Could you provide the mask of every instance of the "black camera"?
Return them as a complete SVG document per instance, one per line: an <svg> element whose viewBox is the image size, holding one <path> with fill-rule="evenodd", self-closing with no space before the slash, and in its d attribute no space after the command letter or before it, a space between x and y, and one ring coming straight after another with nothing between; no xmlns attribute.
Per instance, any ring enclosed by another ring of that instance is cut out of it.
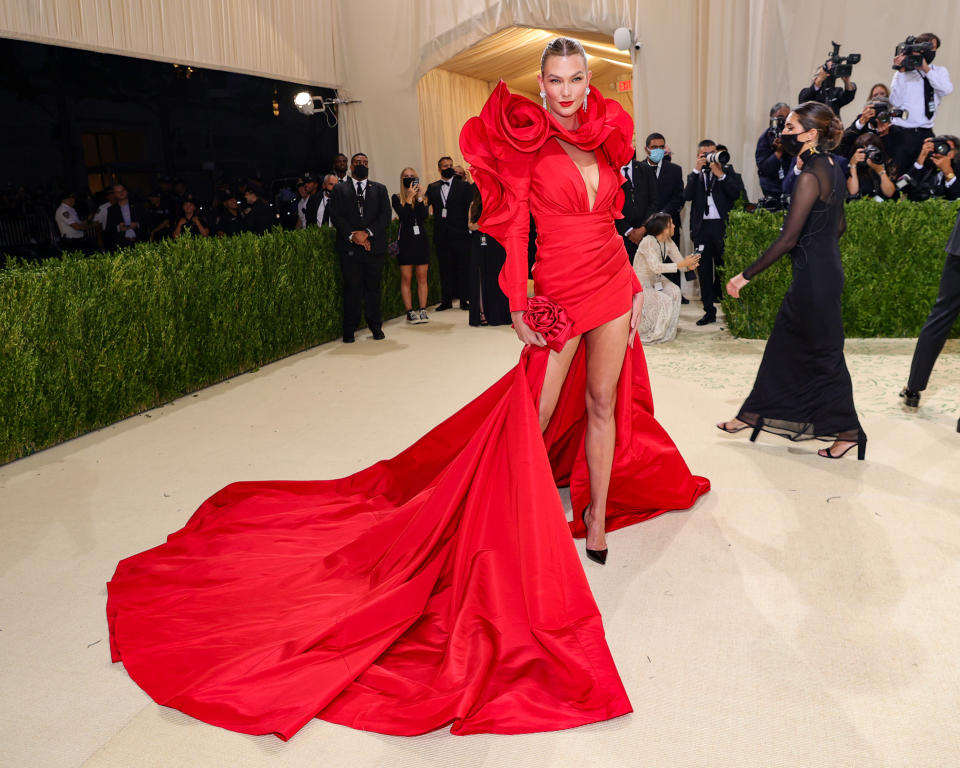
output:
<svg viewBox="0 0 960 768"><path fill-rule="evenodd" d="M757 208L773 212L788 210L790 203L790 196L785 194L779 195L768 195L760 198L757 203Z"/></svg>
<svg viewBox="0 0 960 768"><path fill-rule="evenodd" d="M896 188L905 196L910 200L919 202L930 198L933 194L933 189L928 185L915 178L907 172L899 177L895 183Z"/></svg>
<svg viewBox="0 0 960 768"><path fill-rule="evenodd" d="M902 108L889 108L886 104L880 103L873 103L869 105L875 109L875 121L881 123L888 123L895 118L909 118L909 111Z"/></svg>
<svg viewBox="0 0 960 768"><path fill-rule="evenodd" d="M853 66L861 61L861 54L857 53L852 53L845 56L840 56L840 45L832 40L832 51L827 59L824 63L824 69L828 74L831 81L828 85L833 86L833 78L843 78L852 76ZM828 67L827 64L832 64L832 67Z"/></svg>
<svg viewBox="0 0 960 768"><path fill-rule="evenodd" d="M770 123L767 132L768 135L771 140L779 139L782 134L785 124L786 116L775 116L770 119Z"/></svg>
<svg viewBox="0 0 960 768"><path fill-rule="evenodd" d="M403 187L408 188L418 185L420 181L418 177L405 177L403 180Z"/></svg>
<svg viewBox="0 0 960 768"><path fill-rule="evenodd" d="M932 139L933 143L933 147L932 154L943 156L947 155L952 151L952 147L948 139L942 136L937 136Z"/></svg>
<svg viewBox="0 0 960 768"><path fill-rule="evenodd" d="M717 150L713 152L704 153L704 158L708 164L716 163L722 167L729 163L730 159L730 154L726 147L722 145L717 145Z"/></svg>
<svg viewBox="0 0 960 768"><path fill-rule="evenodd" d="M918 42L914 36L908 36L904 42L897 45L895 49L895 56L903 55L904 59L900 65L893 65L892 69L906 72L913 71L922 67L923 62L927 54L933 52L933 45L931 41Z"/></svg>
<svg viewBox="0 0 960 768"><path fill-rule="evenodd" d="M882 165L886 162L886 156L882 148L878 147L875 145L869 145L863 148L866 161L867 161Z"/></svg>

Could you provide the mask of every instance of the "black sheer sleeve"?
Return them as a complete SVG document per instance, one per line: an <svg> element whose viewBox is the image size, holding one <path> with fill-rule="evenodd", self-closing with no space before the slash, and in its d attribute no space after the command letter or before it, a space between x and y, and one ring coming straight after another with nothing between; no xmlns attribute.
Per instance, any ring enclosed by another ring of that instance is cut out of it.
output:
<svg viewBox="0 0 960 768"><path fill-rule="evenodd" d="M820 196L820 182L813 172L805 172L800 175L795 184L790 206L779 236L756 261L743 271L744 278L750 280L759 273L766 269L786 253L790 252L797 242L813 206Z"/></svg>

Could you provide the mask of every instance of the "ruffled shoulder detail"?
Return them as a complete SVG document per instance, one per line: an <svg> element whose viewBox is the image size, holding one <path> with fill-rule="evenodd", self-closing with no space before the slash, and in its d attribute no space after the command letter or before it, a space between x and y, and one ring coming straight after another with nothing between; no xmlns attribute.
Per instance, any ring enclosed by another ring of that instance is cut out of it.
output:
<svg viewBox="0 0 960 768"><path fill-rule="evenodd" d="M587 99L588 110L577 129L571 130L561 127L547 111L527 98L510 92L501 80L485 104L479 116L469 119L460 133L461 153L471 166L471 172L480 190L483 202L482 229L498 239L497 229L512 219L512 211L522 194L524 199L529 178L529 167L533 156L548 139L555 136L586 151L602 150L607 161L616 169L624 165L633 157L633 121L618 102L597 95Z"/></svg>

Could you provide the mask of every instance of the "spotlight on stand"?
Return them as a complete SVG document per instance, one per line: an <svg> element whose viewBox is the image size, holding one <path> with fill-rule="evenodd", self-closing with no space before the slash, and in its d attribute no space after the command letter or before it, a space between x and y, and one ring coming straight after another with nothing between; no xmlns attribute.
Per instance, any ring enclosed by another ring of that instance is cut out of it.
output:
<svg viewBox="0 0 960 768"><path fill-rule="evenodd" d="M324 112L328 106L355 103L359 103L359 100L338 98L326 99L321 96L315 96L307 91L301 91L294 96L294 103L296 107L301 113L309 116L319 112Z"/></svg>
<svg viewBox="0 0 960 768"><path fill-rule="evenodd" d="M624 27L620 27L615 30L613 37L614 43L617 49L625 51L636 50L640 50L642 44L635 39L631 30Z"/></svg>

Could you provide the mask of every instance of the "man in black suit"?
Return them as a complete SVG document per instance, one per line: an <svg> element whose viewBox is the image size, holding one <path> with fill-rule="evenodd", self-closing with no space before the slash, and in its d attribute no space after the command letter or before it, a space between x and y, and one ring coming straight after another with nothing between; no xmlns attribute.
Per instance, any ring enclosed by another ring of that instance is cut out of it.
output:
<svg viewBox="0 0 960 768"><path fill-rule="evenodd" d="M849 75L842 78L844 84L843 87L836 86L836 76L831 74L834 63L828 60L819 69L811 85L801 90L798 96L798 103L803 103L807 101L814 101L822 103L831 108L838 117L841 108L853 101L856 95L857 86L851 80Z"/></svg>
<svg viewBox="0 0 960 768"><path fill-rule="evenodd" d="M653 170L657 183L658 210L668 213L674 222L675 229L673 240L679 248L681 222L680 216L684 203L684 185L681 167L673 163L664 137L661 133L655 132L649 135L645 142L647 157L644 164ZM665 275L680 288L681 284L680 272L669 272ZM686 304L686 299L681 300Z"/></svg>
<svg viewBox="0 0 960 768"><path fill-rule="evenodd" d="M622 187L624 193L623 218L616 220L615 225L618 231L623 238L630 262L632 265L639 243L647 233L644 224L649 217L660 210L658 206L658 190L655 170L646 162L638 162L635 152L633 159L620 170L626 180Z"/></svg>
<svg viewBox="0 0 960 768"><path fill-rule="evenodd" d="M351 175L335 186L332 193L332 215L337 234L336 243L343 279L343 343L352 343L361 317L361 299L367 323L375 340L383 340L385 336L382 330L381 289L384 260L388 248L387 235L392 214L387 189L383 184L368 180L368 157L363 153L357 153L351 159Z"/></svg>
<svg viewBox="0 0 960 768"><path fill-rule="evenodd" d="M764 197L781 200L783 182L791 165L791 156L784 152L779 138L785 119L790 113L790 106L783 102L778 102L769 111L770 124L757 141L755 152L755 159L760 186Z"/></svg>
<svg viewBox="0 0 960 768"><path fill-rule="evenodd" d="M316 178L310 174L305 177L312 186L311 193L304 211L305 223L306 228L314 226L333 226L331 199L333 190L339 181L335 173L328 173L323 178L321 187L317 189Z"/></svg>
<svg viewBox="0 0 960 768"><path fill-rule="evenodd" d="M426 196L432 211L434 222L434 240L439 264L441 284L441 303L436 307L436 311L443 311L452 308L453 298L460 298L460 309L469 310L468 287L470 248L470 233L468 227L468 216L473 194L473 187L456 175L452 159L446 156L437 161L441 179L433 182L427 187Z"/></svg>
<svg viewBox="0 0 960 768"><path fill-rule="evenodd" d="M960 213L958 213L954 228L945 248L947 254L942 274L937 298L919 335L913 358L907 386L899 393L905 405L914 408L918 407L921 393L926 387L933 367L955 322L960 314Z"/></svg>
<svg viewBox="0 0 960 768"><path fill-rule="evenodd" d="M104 228L104 237L109 248L113 249L149 240L150 234L148 211L140 204L130 200L127 188L122 184L118 184L113 187L115 201L107 210L106 224Z"/></svg>
<svg viewBox="0 0 960 768"><path fill-rule="evenodd" d="M720 284L716 266L723 264L723 256L725 229L729 212L736 200L745 192L741 178L729 163L722 167L718 162L708 162L707 156L717 152L719 148L713 140L705 139L699 143L697 160L694 170L688 176L684 194L684 199L691 202L690 219L691 237L701 256L698 272L704 315L696 324L701 326L716 322L715 301L720 297Z"/></svg>

